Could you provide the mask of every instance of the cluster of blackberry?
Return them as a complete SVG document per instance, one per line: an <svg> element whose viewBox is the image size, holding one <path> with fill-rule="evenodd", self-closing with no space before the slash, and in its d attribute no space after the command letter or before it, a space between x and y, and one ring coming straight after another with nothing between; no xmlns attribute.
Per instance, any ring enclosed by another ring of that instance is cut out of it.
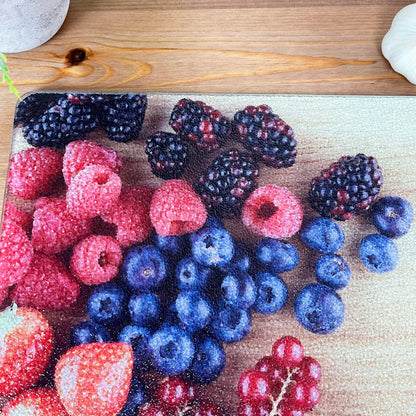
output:
<svg viewBox="0 0 416 416"><path fill-rule="evenodd" d="M62 148L71 141L82 139L89 133L99 127L103 128L111 141L128 142L137 139L141 130L147 106L147 97L143 94L108 94L104 95L94 94L71 93L65 94L52 93L50 94L32 94L25 98L17 108L15 121L17 125L21 124L23 135L29 144L36 147L47 146L57 148Z"/></svg>
<svg viewBox="0 0 416 416"><path fill-rule="evenodd" d="M148 138L146 152L152 171L155 175L164 179L180 178L189 163L189 148L186 143L194 144L196 148L208 152L222 147L227 138L233 137L238 139L249 152L244 152L234 149L221 153L201 175L194 187L203 200L210 212L220 217L236 217L241 213L242 205L249 195L257 186L256 179L259 174L258 162L277 168L293 166L296 154L296 143L292 129L268 107L264 105L258 107L248 106L244 110L237 112L232 121L223 116L219 111L200 101L194 101L184 98L175 105L170 117L169 123L176 133L158 132Z"/></svg>

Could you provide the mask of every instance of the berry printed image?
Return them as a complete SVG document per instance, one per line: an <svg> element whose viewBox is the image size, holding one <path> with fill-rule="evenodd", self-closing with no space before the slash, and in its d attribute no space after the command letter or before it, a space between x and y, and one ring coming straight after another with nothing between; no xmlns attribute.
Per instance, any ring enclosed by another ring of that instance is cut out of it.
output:
<svg viewBox="0 0 416 416"><path fill-rule="evenodd" d="M408 343L415 334L413 314L416 286L412 261L415 257L414 184L416 152L408 115L411 106L384 113L383 97L370 97L377 110L362 105L348 106L353 97L244 96L119 93L71 92L28 94L18 106L13 130L0 239L0 415L15 416L284 416L368 414L390 416L392 407L405 416L415 407L406 392L411 391L416 359Z"/></svg>

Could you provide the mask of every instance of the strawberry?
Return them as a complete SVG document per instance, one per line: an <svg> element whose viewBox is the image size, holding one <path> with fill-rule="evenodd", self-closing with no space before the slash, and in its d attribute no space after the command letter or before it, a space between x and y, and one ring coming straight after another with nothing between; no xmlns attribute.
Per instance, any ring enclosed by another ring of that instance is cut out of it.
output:
<svg viewBox="0 0 416 416"><path fill-rule="evenodd" d="M116 416L126 402L132 375L133 361L133 354L131 346L125 343L109 343L95 342L97 343L82 344L74 347L67 351L59 360L55 368L55 383L59 396L70 416Z"/></svg>
<svg viewBox="0 0 416 416"><path fill-rule="evenodd" d="M1 415L6 416L69 416L63 405L55 389L46 387L40 387L27 390L20 393L14 397L3 407Z"/></svg>
<svg viewBox="0 0 416 416"><path fill-rule="evenodd" d="M0 395L14 395L28 388L38 381L48 364L53 349L54 339L53 331L48 321L42 313L34 309L25 307L18 307L14 304L0 313Z"/></svg>

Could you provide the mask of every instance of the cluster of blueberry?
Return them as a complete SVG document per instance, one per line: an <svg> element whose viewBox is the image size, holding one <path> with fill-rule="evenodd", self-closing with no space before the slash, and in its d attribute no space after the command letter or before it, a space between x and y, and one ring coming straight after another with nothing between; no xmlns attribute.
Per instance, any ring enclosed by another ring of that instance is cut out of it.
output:
<svg viewBox="0 0 416 416"><path fill-rule="evenodd" d="M81 322L73 328L70 337L72 345L99 341L104 342L115 340L126 342L133 347L135 373L142 373L152 369L164 375L175 376L184 374L196 383L207 384L218 378L225 366L226 358L223 343L233 343L241 340L250 332L252 311L264 314L271 314L281 310L287 299L288 291L285 283L277 274L291 269L298 264L298 251L290 244L266 237L259 242L254 253L242 242L233 238L216 217L208 217L206 224L198 231L181 236L163 236L155 234L146 242L129 248L124 256L119 275L111 281L96 286L89 297L87 304L88 321Z"/></svg>
<svg viewBox="0 0 416 416"><path fill-rule="evenodd" d="M336 253L343 246L345 239L344 231L333 221L322 217L315 217L307 221L304 221L300 233L300 237L306 246L321 254L315 264L315 275L317 282L305 286L296 297L294 304L295 315L300 323L308 330L314 333L325 334L334 332L342 323L344 319L345 309L343 301L336 291L345 288L351 279L351 272L346 260ZM380 233L371 234L360 240L359 253L362 262L371 272L384 273L392 270L398 265L398 250L392 239L399 238L407 233L413 220L413 210L409 202L402 198L395 196L388 196L380 199L370 208L370 220Z"/></svg>
<svg viewBox="0 0 416 416"><path fill-rule="evenodd" d="M388 196L378 200L371 208L371 221L379 233L371 234L364 238L361 242L359 250L360 258L364 265L373 272L380 273L388 272L394 269L398 263L398 248L392 240L402 237L408 232L413 219L413 209L410 203L406 200L397 196Z"/></svg>

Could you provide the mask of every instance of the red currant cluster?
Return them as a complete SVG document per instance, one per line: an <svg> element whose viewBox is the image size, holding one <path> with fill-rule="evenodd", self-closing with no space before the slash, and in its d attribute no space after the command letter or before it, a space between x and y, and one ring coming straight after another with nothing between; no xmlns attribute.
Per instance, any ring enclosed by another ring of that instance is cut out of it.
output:
<svg viewBox="0 0 416 416"><path fill-rule="evenodd" d="M320 391L318 384L321 378L321 367L317 360L304 354L303 346L297 338L289 336L285 336L276 341L272 348L272 355L264 357L258 361L255 367L244 372L240 378L238 385L238 394L241 400L238 410L238 416L302 416L320 402Z"/></svg>
<svg viewBox="0 0 416 416"><path fill-rule="evenodd" d="M202 402L198 400L196 388L193 384L184 381L180 378L171 376L163 379L159 384L156 390L156 399L144 405L140 410L140 416L223 416L219 409L214 403L206 401Z"/></svg>

